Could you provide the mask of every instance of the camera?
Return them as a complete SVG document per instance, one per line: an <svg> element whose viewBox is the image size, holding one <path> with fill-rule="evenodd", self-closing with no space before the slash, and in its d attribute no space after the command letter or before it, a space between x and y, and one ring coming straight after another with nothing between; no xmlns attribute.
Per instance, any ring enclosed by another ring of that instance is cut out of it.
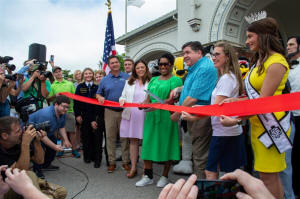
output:
<svg viewBox="0 0 300 199"><path fill-rule="evenodd" d="M16 81L17 79L17 74L12 74L14 75L9 74L5 74L5 79L10 79L8 80Z"/></svg>
<svg viewBox="0 0 300 199"><path fill-rule="evenodd" d="M50 78L52 75L53 74L49 71L46 71L47 67L47 62L44 62L34 61L34 65L33 69L34 67L33 71L30 71L33 72L36 70L39 70L40 71L40 75L44 75L46 78Z"/></svg>
<svg viewBox="0 0 300 199"><path fill-rule="evenodd" d="M42 71L41 70L40 75L44 75L46 78L50 78L52 75L53 74L49 71Z"/></svg>
<svg viewBox="0 0 300 199"><path fill-rule="evenodd" d="M9 62L9 61L13 60L13 57L7 56L1 57L0 55L0 64L6 64L6 66L10 71L14 71L16 68L16 66L12 64L8 64Z"/></svg>
<svg viewBox="0 0 300 199"><path fill-rule="evenodd" d="M37 129L36 130L36 131L40 131L41 130L46 131L46 132L50 130L50 121L44 121L46 122L42 122L37 124L33 123L29 123L28 126L31 125L33 125L33 128Z"/></svg>

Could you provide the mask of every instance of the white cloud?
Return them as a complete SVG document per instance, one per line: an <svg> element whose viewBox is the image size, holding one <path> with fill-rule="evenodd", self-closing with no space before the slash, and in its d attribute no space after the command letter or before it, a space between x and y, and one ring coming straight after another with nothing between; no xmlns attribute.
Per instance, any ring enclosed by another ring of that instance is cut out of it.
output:
<svg viewBox="0 0 300 199"><path fill-rule="evenodd" d="M14 57L13 63L20 67L24 61L28 56L28 48L31 43L39 43L47 45L47 58L54 53L56 64L73 71L77 69L82 69L85 67L97 68L97 64L103 55L104 35L106 26L107 12L107 7L103 4L107 1L100 0L8 0L0 0L1 9L0 10L0 56L8 55ZM128 7L128 31L132 30L173 10L176 8L176 0L146 0L146 3L140 8L132 7ZM115 37L116 38L124 34L125 24L124 14L125 12L125 5L124 0L116 0L112 2L112 9ZM118 52L123 52L123 47L117 46Z"/></svg>

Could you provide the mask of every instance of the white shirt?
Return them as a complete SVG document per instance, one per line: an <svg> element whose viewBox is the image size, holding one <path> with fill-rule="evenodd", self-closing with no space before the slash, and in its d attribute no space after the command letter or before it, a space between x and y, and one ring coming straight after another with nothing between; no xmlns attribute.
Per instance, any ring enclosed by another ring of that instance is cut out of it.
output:
<svg viewBox="0 0 300 199"><path fill-rule="evenodd" d="M299 92L300 90L300 57L296 60L299 61L299 64L295 65L292 66L292 69L289 70L289 75L288 79L290 83L291 87L291 93L295 92ZM292 111L294 116L300 116L300 110L294 110L296 111Z"/></svg>
<svg viewBox="0 0 300 199"><path fill-rule="evenodd" d="M225 74L221 76L215 88L212 93L211 100L211 104L214 104L217 96L225 96L229 98L234 97L238 97L239 95L239 87L238 82L235 77L233 73L229 73L231 74ZM212 126L213 132L213 136L237 136L241 134L242 132L242 127L239 125L237 125L229 127L224 127L220 122L220 117L212 116L211 119Z"/></svg>

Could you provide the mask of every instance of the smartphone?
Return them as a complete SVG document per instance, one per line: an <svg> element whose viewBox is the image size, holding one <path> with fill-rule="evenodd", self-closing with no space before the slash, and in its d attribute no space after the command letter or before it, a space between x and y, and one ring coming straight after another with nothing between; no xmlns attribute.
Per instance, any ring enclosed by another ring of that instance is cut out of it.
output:
<svg viewBox="0 0 300 199"><path fill-rule="evenodd" d="M197 180L195 184L198 188L199 190L197 198L200 199L235 199L236 197L236 193L243 190L242 186L240 185L235 181L225 180L227 181L221 180Z"/></svg>
<svg viewBox="0 0 300 199"><path fill-rule="evenodd" d="M54 55L50 55L50 60L48 61L53 62L54 62Z"/></svg>

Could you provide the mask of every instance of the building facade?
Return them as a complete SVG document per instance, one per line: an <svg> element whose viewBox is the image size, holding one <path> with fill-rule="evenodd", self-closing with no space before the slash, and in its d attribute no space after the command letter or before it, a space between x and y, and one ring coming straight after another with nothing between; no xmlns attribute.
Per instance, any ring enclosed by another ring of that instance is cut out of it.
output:
<svg viewBox="0 0 300 199"><path fill-rule="evenodd" d="M125 54L135 60L142 59L146 61L157 59L162 53L169 52L179 56L181 52L181 47L185 42L197 40L206 45L223 40L228 41L238 47L245 48L245 44L246 36L245 31L248 23L243 18L253 12L266 10L269 16L274 18L278 21L280 29L280 35L285 45L288 36L300 34L300 27L297 20L297 11L300 6L300 0L208 0L177 0L176 10L173 11L132 31L116 39L116 44L125 45Z"/></svg>

